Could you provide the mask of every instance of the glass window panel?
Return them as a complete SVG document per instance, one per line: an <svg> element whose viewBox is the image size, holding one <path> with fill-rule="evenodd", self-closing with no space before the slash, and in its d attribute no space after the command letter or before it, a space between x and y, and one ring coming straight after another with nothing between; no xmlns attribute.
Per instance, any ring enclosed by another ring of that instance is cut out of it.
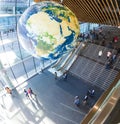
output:
<svg viewBox="0 0 120 124"><path fill-rule="evenodd" d="M0 77L0 93L3 89L4 90L5 85L6 85L3 80L1 76Z"/></svg>
<svg viewBox="0 0 120 124"><path fill-rule="evenodd" d="M17 1L17 5L16 3L15 4L16 0L0 0L0 6L1 4L0 11L0 33L1 37L0 46L0 58L4 68L6 68L6 72L11 81L13 82L14 86L18 85L20 83L24 82L27 78L32 76L32 75L36 73L36 66L40 68L38 69L39 71L41 66L42 68L46 67L51 62L47 60L46 61L40 60L36 58L33 59L33 58L27 51L23 49L23 47L19 44L16 32L17 23L21 14L26 10L26 8L32 4L33 0L26 0L28 1L21 0ZM19 14L19 16L17 15L13 16L13 14ZM5 49L3 49L2 42L3 44ZM24 62L24 67L23 64L23 60ZM17 6L15 7L16 4ZM27 70L27 75L26 73ZM6 13L6 17L5 15ZM28 73L28 77L27 76ZM12 67L9 67L10 66Z"/></svg>
<svg viewBox="0 0 120 124"><path fill-rule="evenodd" d="M16 78L19 83L20 83L26 80L27 78L27 76L24 68L23 63L19 63L17 64L13 66L12 65L12 69Z"/></svg>
<svg viewBox="0 0 120 124"><path fill-rule="evenodd" d="M30 58L24 59L24 63L28 76L29 77L33 76L35 73L35 66L33 61L33 57L28 57Z"/></svg>
<svg viewBox="0 0 120 124"><path fill-rule="evenodd" d="M42 71L40 70L43 69L49 66L54 62L55 62L55 60L47 59L42 59L34 58L35 63L37 72L38 72Z"/></svg>
<svg viewBox="0 0 120 124"><path fill-rule="evenodd" d="M86 23L82 23L81 25L80 23L80 32L83 33L90 31L88 30L93 30L93 28L100 26L97 24Z"/></svg>
<svg viewBox="0 0 120 124"><path fill-rule="evenodd" d="M31 1L27 0L28 1L21 0L17 1L17 5L16 3L15 4L16 0L0 0L0 34L1 38L0 45L0 58L4 68L6 68L6 72L11 81L14 82L14 85L18 85L18 83L20 83L24 82L27 78L26 72L22 62L21 59L24 59L30 56L30 54L25 51L18 42L16 31L16 28L18 20L20 16L16 15L14 16L11 14L22 14L25 10L30 4ZM32 73L35 73L35 71L34 62L32 56L30 59L26 59L25 62L26 70L29 72L31 72L31 70L34 70ZM5 48L4 50L2 44L3 44ZM11 64L12 68L9 67ZM30 67L28 66L30 63ZM17 80L15 79L16 77L17 79ZM15 7L16 4L17 6ZM5 15L6 13L6 17ZM22 54L22 58L21 56Z"/></svg>
<svg viewBox="0 0 120 124"><path fill-rule="evenodd" d="M44 68L45 68L52 64L53 61L50 59L45 59L43 60Z"/></svg>
<svg viewBox="0 0 120 124"><path fill-rule="evenodd" d="M23 59L24 59L31 56L20 44L21 54Z"/></svg>
<svg viewBox="0 0 120 124"><path fill-rule="evenodd" d="M37 72L41 71L42 64L40 63L40 59L34 58L34 60L36 67Z"/></svg>
<svg viewBox="0 0 120 124"><path fill-rule="evenodd" d="M0 41L0 53L1 55L4 51L3 50L1 39Z"/></svg>
<svg viewBox="0 0 120 124"><path fill-rule="evenodd" d="M7 39L5 40L4 41L5 46L4 44L5 50L7 52L5 52L7 60L9 63L10 64L12 65L17 62L21 60L20 59L16 54L14 51L14 50L12 50L13 45L11 44L13 43L9 42L9 39ZM14 49L18 51L20 50L17 48Z"/></svg>
<svg viewBox="0 0 120 124"><path fill-rule="evenodd" d="M16 77L14 77L14 73L13 75L11 68L7 68L9 69L6 69L6 73L9 78L9 79L11 82L13 86L17 86L18 84L17 79L16 81Z"/></svg>
<svg viewBox="0 0 120 124"><path fill-rule="evenodd" d="M16 5L16 0L0 0L0 4L2 8L0 9L0 13L3 14L14 14L16 9L16 13L19 14L23 13L25 9L29 6L30 3L29 0L25 1L26 0L21 1L23 0L18 0ZM14 6L17 5L16 7Z"/></svg>
<svg viewBox="0 0 120 124"><path fill-rule="evenodd" d="M6 53L3 48L2 44L1 42L0 51L1 49L0 56L0 60L4 68L9 67L8 60L6 56Z"/></svg>
<svg viewBox="0 0 120 124"><path fill-rule="evenodd" d="M96 24L90 24L90 30L92 30L100 25Z"/></svg>
<svg viewBox="0 0 120 124"><path fill-rule="evenodd" d="M19 58L20 61L21 59L21 57L19 48L17 39L15 39L17 40L13 39L16 40L11 43L11 47L12 51L16 54L17 58ZM16 62L18 62L17 60Z"/></svg>

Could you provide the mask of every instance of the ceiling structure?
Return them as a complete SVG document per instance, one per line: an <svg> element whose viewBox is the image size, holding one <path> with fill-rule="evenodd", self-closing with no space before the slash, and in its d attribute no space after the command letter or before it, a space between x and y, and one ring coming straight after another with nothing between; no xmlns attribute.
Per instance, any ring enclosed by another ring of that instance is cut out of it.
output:
<svg viewBox="0 0 120 124"><path fill-rule="evenodd" d="M51 1L55 1L67 6L69 8L74 12L80 22L87 22L101 24L116 26L120 26L120 0L48 0ZM44 1L46 0L35 0L33 1L38 2Z"/></svg>

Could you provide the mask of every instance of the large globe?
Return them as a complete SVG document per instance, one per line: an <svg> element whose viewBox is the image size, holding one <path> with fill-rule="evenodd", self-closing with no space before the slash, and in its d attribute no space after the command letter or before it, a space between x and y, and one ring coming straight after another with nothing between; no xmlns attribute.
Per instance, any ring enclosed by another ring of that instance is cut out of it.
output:
<svg viewBox="0 0 120 124"><path fill-rule="evenodd" d="M40 2L31 6L23 13L18 22L18 29L17 27L18 37L20 42L24 49L28 51L31 54L36 57L42 57L47 58L56 59L60 57L65 53L75 47L75 42L79 33L79 24L77 19L75 15L70 9L65 6L62 5L55 2L47 1L43 1L45 2Z"/></svg>

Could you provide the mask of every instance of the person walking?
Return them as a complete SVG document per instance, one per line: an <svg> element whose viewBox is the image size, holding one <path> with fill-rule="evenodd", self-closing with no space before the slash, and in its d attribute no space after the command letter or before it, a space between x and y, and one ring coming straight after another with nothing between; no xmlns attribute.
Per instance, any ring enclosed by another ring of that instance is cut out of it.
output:
<svg viewBox="0 0 120 124"><path fill-rule="evenodd" d="M31 88L28 88L28 92L27 90L29 98L33 98L31 99L35 98L32 96L36 96L36 95Z"/></svg>
<svg viewBox="0 0 120 124"><path fill-rule="evenodd" d="M25 95L28 99L29 97L28 93L26 89L24 89L24 90Z"/></svg>
<svg viewBox="0 0 120 124"><path fill-rule="evenodd" d="M78 107L80 106L80 101L79 96L75 96L74 100L74 104Z"/></svg>
<svg viewBox="0 0 120 124"><path fill-rule="evenodd" d="M87 103L88 99L88 95L85 95L83 99L83 105L85 105Z"/></svg>

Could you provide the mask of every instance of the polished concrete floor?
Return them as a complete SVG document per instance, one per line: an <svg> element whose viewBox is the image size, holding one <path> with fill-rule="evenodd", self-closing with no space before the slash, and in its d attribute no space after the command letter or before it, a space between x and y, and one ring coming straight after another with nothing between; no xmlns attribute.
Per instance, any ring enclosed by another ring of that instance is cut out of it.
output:
<svg viewBox="0 0 120 124"><path fill-rule="evenodd" d="M60 78L56 80L55 79L54 75L48 71L44 71L43 73L38 74L27 81L20 85L14 90L13 91L13 95L11 96L7 94L2 96L2 100L3 104L0 106L0 110L4 112L3 113L0 117L1 117L1 124L80 124L80 123L84 117L95 103L103 92L102 90L96 87L95 87L81 79L79 79L69 74L67 80L62 80L64 79ZM95 95L93 98L89 97L86 105L83 105L82 101L87 92L88 89L95 89ZM36 96L31 99L26 98L24 92L23 93L24 88L29 89L27 88L31 87ZM80 96L80 107L78 108L73 102L76 95Z"/></svg>

